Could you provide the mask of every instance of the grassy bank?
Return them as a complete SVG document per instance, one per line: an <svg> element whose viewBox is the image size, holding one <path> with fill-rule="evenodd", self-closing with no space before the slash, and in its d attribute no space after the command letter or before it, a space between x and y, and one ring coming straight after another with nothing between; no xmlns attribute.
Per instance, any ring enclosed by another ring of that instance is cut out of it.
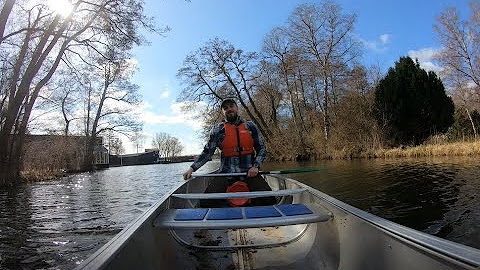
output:
<svg viewBox="0 0 480 270"><path fill-rule="evenodd" d="M36 169L34 170L30 169L32 170L25 170L20 173L21 175L22 180L27 181L41 181L48 180L57 179L66 175L65 171L61 170L46 170Z"/></svg>
<svg viewBox="0 0 480 270"><path fill-rule="evenodd" d="M330 159L341 159L364 158L411 158L453 156L480 156L480 141L473 142L461 142L443 143L429 144L412 147L401 147L390 149L384 149L361 151L352 151L352 149L346 149L333 151L328 154L323 154L316 156L315 160ZM56 179L64 176L68 174L63 170L53 170L31 169L29 170L21 171L21 179L28 181L40 181Z"/></svg>
<svg viewBox="0 0 480 270"><path fill-rule="evenodd" d="M434 144L422 145L414 147L402 147L390 149L382 149L375 151L373 157L382 158L414 157L429 157L452 156L473 156L480 155L480 140L475 142L460 142L448 143Z"/></svg>

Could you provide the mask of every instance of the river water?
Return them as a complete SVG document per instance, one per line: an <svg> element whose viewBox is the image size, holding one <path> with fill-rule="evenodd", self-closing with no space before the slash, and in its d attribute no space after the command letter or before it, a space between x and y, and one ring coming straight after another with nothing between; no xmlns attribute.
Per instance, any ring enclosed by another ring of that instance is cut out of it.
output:
<svg viewBox="0 0 480 270"><path fill-rule="evenodd" d="M0 190L0 269L71 269L88 257L144 211L165 193L182 181L181 174L190 164L179 163L111 168L93 173L78 174L47 182L29 183L13 190ZM416 159L331 161L308 163L267 163L264 170L299 168L324 168L323 171L289 175L294 178L354 206L401 224L415 229L480 249L480 165L477 158L459 158ZM220 163L213 161L206 164L200 171L206 172L214 170Z"/></svg>

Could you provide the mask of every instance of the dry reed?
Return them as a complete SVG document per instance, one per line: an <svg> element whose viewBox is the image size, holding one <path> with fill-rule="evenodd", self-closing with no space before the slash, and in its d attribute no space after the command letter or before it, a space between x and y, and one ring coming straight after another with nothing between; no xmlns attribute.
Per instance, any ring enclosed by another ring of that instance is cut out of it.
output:
<svg viewBox="0 0 480 270"><path fill-rule="evenodd" d="M398 157L429 157L452 156L471 156L480 155L480 141L473 142L462 142L446 143L432 144L422 145L414 147L401 147L390 149L380 149L375 152L375 157L393 158Z"/></svg>

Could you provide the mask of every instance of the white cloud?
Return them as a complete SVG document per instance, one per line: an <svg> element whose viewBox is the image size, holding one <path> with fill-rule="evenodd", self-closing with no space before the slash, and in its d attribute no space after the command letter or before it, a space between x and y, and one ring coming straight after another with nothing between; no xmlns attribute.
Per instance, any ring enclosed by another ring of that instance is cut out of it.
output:
<svg viewBox="0 0 480 270"><path fill-rule="evenodd" d="M170 85L166 84L162 87L161 93L160 91L159 98L162 99L167 99L169 96L170 95L169 86Z"/></svg>
<svg viewBox="0 0 480 270"><path fill-rule="evenodd" d="M168 114L160 114L153 112L153 106L147 102L143 102L135 108L134 113L140 116L140 121L143 121L148 127L148 131L144 131L143 133L145 141L142 150L145 148L151 148L151 143L155 133L160 132L165 132L179 139L185 148L182 154L199 154L202 150L203 142L196 137L196 132L202 128L202 121L199 120L198 117L206 107L206 104L202 102L196 104L187 111L181 109L188 104L181 102L176 102L169 105L170 110ZM123 140L126 151L126 153L135 153L136 150L130 140L126 136ZM179 134L175 134L170 131L172 127L179 128L178 125L183 125L182 129L186 131ZM165 125L172 125L170 126L163 126Z"/></svg>
<svg viewBox="0 0 480 270"><path fill-rule="evenodd" d="M202 127L202 122L198 121L198 117L202 112L206 105L201 102L192 107L187 111L182 110L187 104L183 102L178 103L173 103L170 105L171 115L157 114L148 109L152 107L149 104L145 104L142 109L141 117L144 122L150 124L183 124L188 126L195 130L200 130Z"/></svg>
<svg viewBox="0 0 480 270"><path fill-rule="evenodd" d="M438 48L434 48L428 47L430 48L424 48L417 50L412 50L408 51L408 56L410 56L413 60L418 59L419 62L421 67L426 70L436 72L437 74L442 71L442 67L437 65L433 62L433 60L434 56L441 50Z"/></svg>
<svg viewBox="0 0 480 270"><path fill-rule="evenodd" d="M383 52L387 50L387 46L386 45L390 43L391 39L392 36L388 34L383 34L379 36L377 40L365 40L360 38L360 40L366 48L367 48L375 52Z"/></svg>
<svg viewBox="0 0 480 270"><path fill-rule="evenodd" d="M169 92L170 91L167 90L163 91L161 94L160 92L160 97L161 99L165 99L169 97Z"/></svg>
<svg viewBox="0 0 480 270"><path fill-rule="evenodd" d="M364 46L371 50L376 51L378 51L378 47L377 43L373 41L369 41L361 39L360 40Z"/></svg>
<svg viewBox="0 0 480 270"><path fill-rule="evenodd" d="M391 35L387 34L381 34L379 38L382 44L386 44L390 42Z"/></svg>
<svg viewBox="0 0 480 270"><path fill-rule="evenodd" d="M190 137L186 139L184 139L180 138L179 140L184 147L183 154L186 155L197 155L201 153L203 149L203 147L202 142L198 138Z"/></svg>

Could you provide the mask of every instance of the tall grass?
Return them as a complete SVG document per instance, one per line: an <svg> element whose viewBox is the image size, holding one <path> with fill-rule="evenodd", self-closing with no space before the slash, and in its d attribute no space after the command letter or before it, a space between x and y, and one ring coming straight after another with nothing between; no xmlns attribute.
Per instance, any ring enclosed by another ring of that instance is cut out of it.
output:
<svg viewBox="0 0 480 270"><path fill-rule="evenodd" d="M480 155L480 141L473 142L461 142L443 143L422 145L414 147L401 147L390 149L380 149L375 152L374 156L377 157L391 158L398 157L431 157L446 156L471 156Z"/></svg>
<svg viewBox="0 0 480 270"><path fill-rule="evenodd" d="M56 179L66 175L66 172L60 169L56 169L52 170L48 169L32 169L28 170L22 170L20 174L21 178L25 181L31 181L33 182L38 181L42 181Z"/></svg>

